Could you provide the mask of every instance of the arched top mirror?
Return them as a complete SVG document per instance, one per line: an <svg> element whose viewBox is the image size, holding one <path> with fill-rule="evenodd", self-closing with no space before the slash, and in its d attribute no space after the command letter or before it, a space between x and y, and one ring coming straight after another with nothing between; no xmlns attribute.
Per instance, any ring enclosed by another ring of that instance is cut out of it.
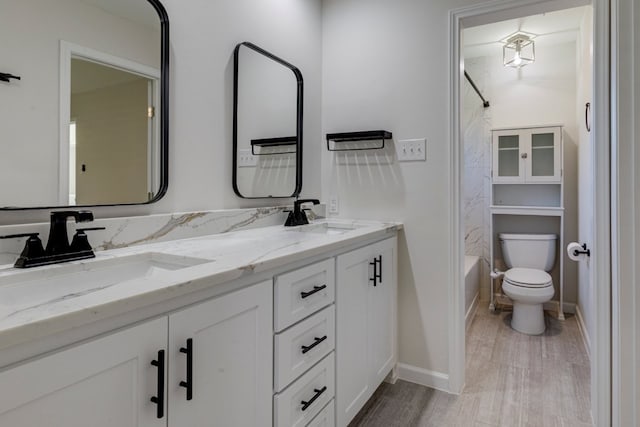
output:
<svg viewBox="0 0 640 427"><path fill-rule="evenodd" d="M282 198L295 197L300 193L302 186L303 79L301 73L297 67L250 42L242 42L234 50L234 105L233 128L233 187L236 194L243 198Z"/></svg>
<svg viewBox="0 0 640 427"><path fill-rule="evenodd" d="M168 184L168 77L169 22L165 9L158 0L21 0L3 3L0 12L0 39L5 40L0 68L0 138L2 142L0 160L0 209L28 209L87 206L146 204L157 201L165 194Z"/></svg>

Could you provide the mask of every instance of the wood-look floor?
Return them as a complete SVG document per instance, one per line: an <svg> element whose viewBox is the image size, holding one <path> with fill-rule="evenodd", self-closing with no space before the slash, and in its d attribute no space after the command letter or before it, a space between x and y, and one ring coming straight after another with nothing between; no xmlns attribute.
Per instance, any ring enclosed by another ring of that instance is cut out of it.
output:
<svg viewBox="0 0 640 427"><path fill-rule="evenodd" d="M518 333L510 328L511 312L490 313L481 305L467 333L466 342L466 385L462 394L457 396L399 380L395 385L384 383L355 418L349 426L387 427L402 426L510 426L552 427L559 426L592 426L590 411L590 373L589 362L575 317L569 314L564 322L546 315L547 329L542 336L530 336Z"/></svg>

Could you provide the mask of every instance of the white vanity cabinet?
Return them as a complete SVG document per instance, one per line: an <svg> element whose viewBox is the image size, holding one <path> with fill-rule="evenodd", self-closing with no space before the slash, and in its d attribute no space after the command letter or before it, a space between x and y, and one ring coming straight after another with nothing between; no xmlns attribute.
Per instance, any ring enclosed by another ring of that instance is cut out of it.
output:
<svg viewBox="0 0 640 427"><path fill-rule="evenodd" d="M246 427L269 425L272 418L272 408L271 399L273 374L272 281L267 281L194 306L175 313L169 316L168 426L173 427L196 427L213 425ZM191 386L191 396L187 395Z"/></svg>
<svg viewBox="0 0 640 427"><path fill-rule="evenodd" d="M397 333L396 329L397 285L396 271L397 239L391 238L337 257L336 278L337 331L336 354L336 418L338 427L345 427L360 410L376 389L395 366L397 357Z"/></svg>
<svg viewBox="0 0 640 427"><path fill-rule="evenodd" d="M155 427L166 426L166 417L157 418L157 405L149 401L152 396L157 396L158 380L161 386L167 364L161 362L159 367L151 365L152 360L158 360L158 352L167 349L167 318L164 317L105 336L0 372L0 426L23 427L43 426L62 427ZM162 404L166 408L164 398Z"/></svg>
<svg viewBox="0 0 640 427"><path fill-rule="evenodd" d="M562 137L561 127L544 127L513 129L502 129L493 131L492 180L493 184L527 184L560 183L562 171Z"/></svg>
<svg viewBox="0 0 640 427"><path fill-rule="evenodd" d="M0 426L24 427L41 426L64 427L161 427L196 427L214 424L222 426L268 426L272 417L271 391L273 366L272 281L266 281L176 312L172 314L38 359L0 373ZM191 400L187 400L189 381L192 387ZM162 397L158 404L149 399Z"/></svg>

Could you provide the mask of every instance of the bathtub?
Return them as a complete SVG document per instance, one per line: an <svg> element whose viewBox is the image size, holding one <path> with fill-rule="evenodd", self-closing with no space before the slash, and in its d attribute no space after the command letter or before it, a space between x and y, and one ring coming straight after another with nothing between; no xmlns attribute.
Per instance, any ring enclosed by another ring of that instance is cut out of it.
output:
<svg viewBox="0 0 640 427"><path fill-rule="evenodd" d="M465 322L467 329L473 319L478 305L481 271L481 266L480 257L467 255L466 254L464 262L465 292Z"/></svg>

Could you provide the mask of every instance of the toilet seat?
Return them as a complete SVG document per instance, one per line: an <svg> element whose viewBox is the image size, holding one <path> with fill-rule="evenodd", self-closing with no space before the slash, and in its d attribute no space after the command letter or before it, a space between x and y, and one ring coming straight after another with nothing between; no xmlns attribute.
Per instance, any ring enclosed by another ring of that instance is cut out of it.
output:
<svg viewBox="0 0 640 427"><path fill-rule="evenodd" d="M505 281L514 286L533 288L542 288L552 286L552 279L550 275L543 270L527 268L512 268L505 272L504 279Z"/></svg>

